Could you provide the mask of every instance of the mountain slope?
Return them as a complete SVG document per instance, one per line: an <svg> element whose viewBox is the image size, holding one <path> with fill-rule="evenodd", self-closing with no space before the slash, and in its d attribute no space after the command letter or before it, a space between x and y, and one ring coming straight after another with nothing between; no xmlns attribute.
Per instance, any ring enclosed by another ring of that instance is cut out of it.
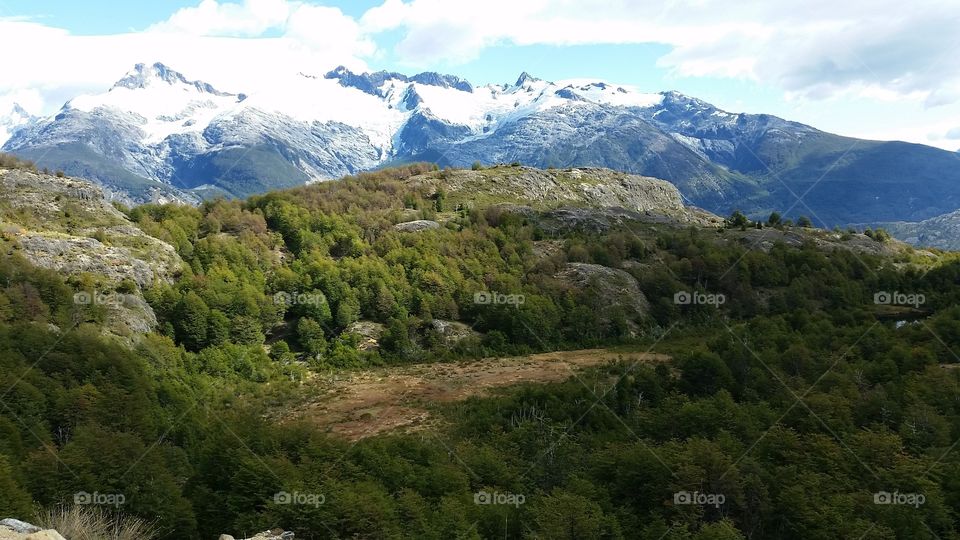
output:
<svg viewBox="0 0 960 540"><path fill-rule="evenodd" d="M172 246L145 234L109 202L100 188L85 181L48 175L29 170L0 168L0 245L19 254L35 266L53 270L84 286L76 302L106 311L104 326L112 332L126 336L152 331L156 324L154 312L144 300L141 292L160 283L169 283L182 271L183 263Z"/></svg>
<svg viewBox="0 0 960 540"><path fill-rule="evenodd" d="M31 115L18 104L14 102L7 111L0 111L0 145L5 142L19 129L37 122L39 119Z"/></svg>
<svg viewBox="0 0 960 540"><path fill-rule="evenodd" d="M588 80L544 81L523 73L515 83L475 87L459 77L429 72L410 76L392 72L354 73L341 67L317 76L303 73L275 82L269 90L254 95L226 92L187 77L161 64L139 64L104 94L73 98L54 117L28 121L14 133L2 148L52 168L91 178L140 202L158 198L190 201L217 196L243 196L341 176L394 163L427 160L446 166L519 161L537 167L606 167L672 181L690 203L724 215L737 207L758 218L772 212L811 216L819 225L924 219L960 208L960 172L956 154L921 145L859 140L827 133L802 124L767 115L729 113L700 100L674 92L645 93L629 87Z"/></svg>
<svg viewBox="0 0 960 540"><path fill-rule="evenodd" d="M885 229L892 235L914 245L930 247L956 251L960 249L960 210L955 211L917 222L902 221L881 223L875 225Z"/></svg>

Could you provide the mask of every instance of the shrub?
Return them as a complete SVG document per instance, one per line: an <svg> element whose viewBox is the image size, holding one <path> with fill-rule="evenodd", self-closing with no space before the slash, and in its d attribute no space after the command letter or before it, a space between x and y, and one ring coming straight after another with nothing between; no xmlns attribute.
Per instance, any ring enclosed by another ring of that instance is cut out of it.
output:
<svg viewBox="0 0 960 540"><path fill-rule="evenodd" d="M27 160L23 160L11 154L0 152L0 168L15 169L20 169L36 171L36 165L31 161Z"/></svg>
<svg viewBox="0 0 960 540"><path fill-rule="evenodd" d="M37 525L46 529L55 529L63 536L71 540L149 540L157 537L157 532L153 524L137 517L120 514L111 514L100 509L76 506L70 507L61 507L41 512L37 519Z"/></svg>

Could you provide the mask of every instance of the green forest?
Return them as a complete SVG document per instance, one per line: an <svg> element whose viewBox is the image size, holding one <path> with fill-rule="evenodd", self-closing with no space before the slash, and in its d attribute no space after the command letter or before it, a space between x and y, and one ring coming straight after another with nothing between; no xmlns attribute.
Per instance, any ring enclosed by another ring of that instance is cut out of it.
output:
<svg viewBox="0 0 960 540"><path fill-rule="evenodd" d="M173 245L186 265L176 280L141 291L157 315L159 329L128 344L101 331L107 315L101 306L73 302L86 281L31 266L12 243L5 242L0 270L0 517L30 518L39 510L72 503L77 493L124 495L116 511L151 520L160 539L207 539L284 527L300 538L801 539L960 539L960 322L960 261L949 254L894 256L777 242L767 251L723 239L741 228L792 224L749 224L734 217L727 230L631 222L601 231L546 231L532 217L422 189L403 180L433 167L416 164L249 198L210 201L199 206L145 205L123 210L144 232ZM292 402L310 374L607 346L623 352L620 362L590 369L560 384L515 386L494 395L436 407L443 421L434 430L386 434L350 443L301 423L275 423L265 412ZM597 284L577 288L556 276L568 262L622 268L634 277L650 306L641 315L609 300ZM477 333L449 347L430 323L436 319L464 322ZM920 309L879 309L874 296L885 291L924 296ZM385 327L376 350L361 350L351 324L371 320ZM486 291L523 296L522 304L477 303L475 294ZM413 233L395 230L394 224L414 219L437 220L441 227ZM680 291L724 296L722 304L677 303ZM636 362L632 356L648 350L670 354L673 361L655 366ZM126 282L116 292L131 292L137 285Z"/></svg>

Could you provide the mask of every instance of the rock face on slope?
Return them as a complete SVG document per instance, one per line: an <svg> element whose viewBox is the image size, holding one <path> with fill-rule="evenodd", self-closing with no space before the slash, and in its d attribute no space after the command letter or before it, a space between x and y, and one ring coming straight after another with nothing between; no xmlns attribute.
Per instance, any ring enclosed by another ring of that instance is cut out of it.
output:
<svg viewBox="0 0 960 540"><path fill-rule="evenodd" d="M111 328L121 334L149 332L157 321L152 310L142 297L141 290L160 282L171 282L184 265L172 246L147 235L129 221L123 213L108 202L102 190L89 182L19 169L0 169L0 230L8 252L17 253L33 264L93 283L93 289L79 292L75 300L79 303L95 303L107 310L111 323Z"/></svg>
<svg viewBox="0 0 960 540"><path fill-rule="evenodd" d="M436 229L440 227L440 224L435 221L429 220L416 220L412 221L399 223L394 226L395 230L403 232L418 232L426 230Z"/></svg>
<svg viewBox="0 0 960 540"><path fill-rule="evenodd" d="M952 212L917 222L895 222L878 224L892 235L910 244L917 246L937 248L947 250L960 250L960 210Z"/></svg>
<svg viewBox="0 0 960 540"><path fill-rule="evenodd" d="M612 307L622 307L628 316L636 316L645 315L649 310L649 303L634 277L626 271L594 264L580 263L569 263L554 276L582 291L590 288L593 293L598 295L601 304Z"/></svg>
<svg viewBox="0 0 960 540"><path fill-rule="evenodd" d="M529 215L542 212L557 222L598 219L608 222L629 219L644 221L668 221L708 226L721 223L719 218L701 210L686 206L678 189L667 181L597 168L539 169L520 166L499 166L476 170L443 170L412 177L406 180L414 185L425 187L437 194L442 192L447 200L444 204L454 207L480 207L497 205L504 211Z"/></svg>

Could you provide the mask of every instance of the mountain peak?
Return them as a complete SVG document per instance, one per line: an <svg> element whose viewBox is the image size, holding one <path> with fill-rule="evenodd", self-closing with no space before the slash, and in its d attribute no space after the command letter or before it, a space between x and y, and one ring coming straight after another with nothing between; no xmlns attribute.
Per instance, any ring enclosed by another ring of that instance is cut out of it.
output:
<svg viewBox="0 0 960 540"><path fill-rule="evenodd" d="M396 72L380 71L369 73L358 74L341 65L325 74L324 78L338 80L341 86L355 88L372 95L383 97L380 86L390 79L406 83L413 82L431 86L449 88L472 93L474 88L469 82L456 76L440 74L435 72L423 72L410 77Z"/></svg>
<svg viewBox="0 0 960 540"><path fill-rule="evenodd" d="M230 96L234 94L218 91L211 85L205 82L188 80L184 75L159 62L150 65L139 63L121 79L115 83L111 90L116 88L139 89L145 88L162 83L169 85L182 85L191 86L200 92L213 94L219 96Z"/></svg>
<svg viewBox="0 0 960 540"><path fill-rule="evenodd" d="M11 115L16 115L24 117L30 117L31 115L24 109L22 107L19 103L13 102L11 109Z"/></svg>
<svg viewBox="0 0 960 540"><path fill-rule="evenodd" d="M527 72L525 71L521 73L514 86L518 87L528 82L537 82L542 80L532 76Z"/></svg>

